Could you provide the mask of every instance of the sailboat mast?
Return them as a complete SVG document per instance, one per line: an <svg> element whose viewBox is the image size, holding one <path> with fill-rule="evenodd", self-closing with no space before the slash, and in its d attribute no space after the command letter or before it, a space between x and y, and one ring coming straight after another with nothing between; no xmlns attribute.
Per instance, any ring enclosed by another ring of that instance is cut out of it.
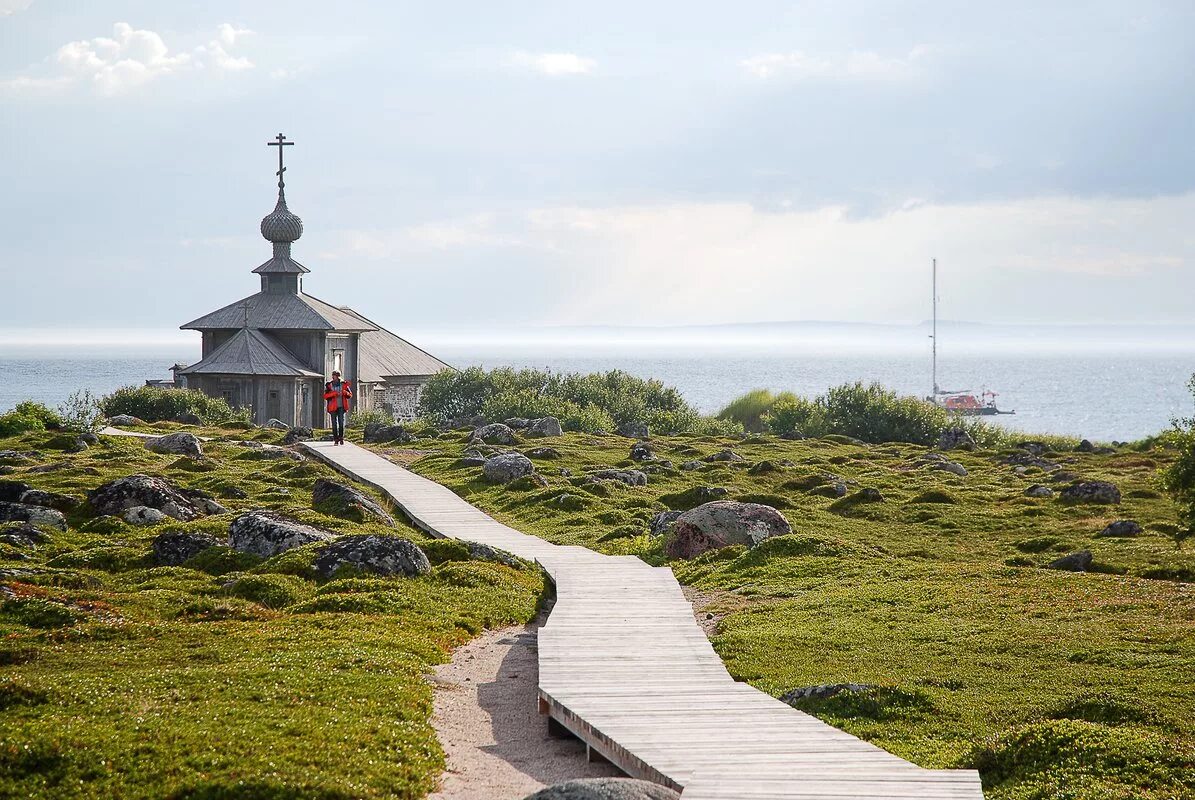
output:
<svg viewBox="0 0 1195 800"><path fill-rule="evenodd" d="M932 261L932 331L931 335L932 343L932 387L931 400L936 403L938 395L938 386L936 376L937 344L937 302L938 298L936 286L937 280L936 257Z"/></svg>

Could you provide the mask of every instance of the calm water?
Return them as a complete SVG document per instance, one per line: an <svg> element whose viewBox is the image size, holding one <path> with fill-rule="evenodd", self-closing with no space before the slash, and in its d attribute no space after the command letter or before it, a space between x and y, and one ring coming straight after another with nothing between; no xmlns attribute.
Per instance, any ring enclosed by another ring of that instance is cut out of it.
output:
<svg viewBox="0 0 1195 800"><path fill-rule="evenodd" d="M986 386L999 392L999 407L1016 410L1015 416L993 418L1000 424L1031 432L1067 434L1105 440L1136 439L1165 429L1173 416L1192 414L1192 400L1185 386L1195 369L1195 353L1083 353L1063 354L999 355L985 354L957 355L940 359L940 382L944 388L979 390ZM929 379L926 361L922 354L881 355L806 353L714 352L600 352L590 348L579 354L558 346L544 348L542 356L529 354L526 347L508 349L452 344L430 349L454 365L545 367L558 371L596 371L616 368L674 385L702 412L713 412L738 394L760 387L812 395L834 385L856 380L880 382L905 394L926 395ZM103 393L150 378L169 378L169 367L177 361L193 361L198 355L185 348L111 354L89 353L0 358L0 409L7 409L24 398L55 406L80 387Z"/></svg>

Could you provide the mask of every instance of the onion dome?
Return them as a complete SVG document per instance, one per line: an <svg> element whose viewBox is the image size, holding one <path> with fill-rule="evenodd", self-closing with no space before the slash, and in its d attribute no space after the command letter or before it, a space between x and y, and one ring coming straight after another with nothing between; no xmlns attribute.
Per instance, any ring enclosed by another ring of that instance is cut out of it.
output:
<svg viewBox="0 0 1195 800"><path fill-rule="evenodd" d="M299 239L303 232L302 220L287 208L284 192L280 187L278 200L274 211L263 218L260 227L261 234L267 240L276 244L289 244Z"/></svg>

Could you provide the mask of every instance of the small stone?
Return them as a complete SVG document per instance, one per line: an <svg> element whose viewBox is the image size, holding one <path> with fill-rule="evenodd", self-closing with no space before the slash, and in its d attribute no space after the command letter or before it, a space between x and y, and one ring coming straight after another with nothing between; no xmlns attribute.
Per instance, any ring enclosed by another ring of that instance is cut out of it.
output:
<svg viewBox="0 0 1195 800"><path fill-rule="evenodd" d="M679 800L680 794L659 784L647 781L628 778L607 777L572 780L542 789L524 798L524 800Z"/></svg>
<svg viewBox="0 0 1195 800"><path fill-rule="evenodd" d="M716 453L706 456L703 460L708 463L725 462L738 462L744 460L742 456L729 449L725 449Z"/></svg>
<svg viewBox="0 0 1195 800"><path fill-rule="evenodd" d="M144 420L128 414L120 414L110 418L108 421L111 426L142 426L146 424Z"/></svg>
<svg viewBox="0 0 1195 800"><path fill-rule="evenodd" d="M1049 487L1040 484L1036 484L1025 489L1024 494L1025 496L1038 498L1048 498L1053 497L1054 491Z"/></svg>
<svg viewBox="0 0 1195 800"><path fill-rule="evenodd" d="M202 419L198 415L193 412L188 411L181 414L172 421L174 421L182 424L193 425L200 425L204 424Z"/></svg>
<svg viewBox="0 0 1195 800"><path fill-rule="evenodd" d="M193 434L185 432L180 432L164 436L146 439L144 445L147 450L162 454L177 454L200 459L204 453L199 439Z"/></svg>
<svg viewBox="0 0 1195 800"><path fill-rule="evenodd" d="M1086 439L1083 439L1076 448L1076 452L1086 453L1090 453L1094 452L1095 448L1094 444L1090 441Z"/></svg>
<svg viewBox="0 0 1195 800"><path fill-rule="evenodd" d="M37 527L53 528L64 531L67 529L66 520L62 512L53 509L40 506L0 501L0 522L19 522L28 523Z"/></svg>
<svg viewBox="0 0 1195 800"><path fill-rule="evenodd" d="M1048 569L1077 572L1086 572L1090 567L1093 561L1092 553L1088 550L1084 550L1069 554L1049 563L1046 567Z"/></svg>
<svg viewBox="0 0 1195 800"><path fill-rule="evenodd" d="M632 445L629 455L631 460L639 462L653 461L656 458L653 446L648 441L639 441Z"/></svg>
<svg viewBox="0 0 1195 800"><path fill-rule="evenodd" d="M664 535L673 523L680 517L683 512L670 510L658 512L653 516L649 524L649 531L652 536L657 536Z"/></svg>
<svg viewBox="0 0 1195 800"><path fill-rule="evenodd" d="M1121 491L1113 484L1106 481L1083 481L1072 484L1063 489L1060 494L1060 499L1068 503L1117 504L1121 502Z"/></svg>
<svg viewBox="0 0 1195 800"><path fill-rule="evenodd" d="M396 521L377 502L354 487L321 478L316 481L313 487L312 500L313 508L323 513L360 522L375 521L394 528Z"/></svg>
<svg viewBox="0 0 1195 800"><path fill-rule="evenodd" d="M969 474L964 466L955 462L949 461L942 461L934 464L932 468L936 470L948 472L960 477L965 477Z"/></svg>
<svg viewBox="0 0 1195 800"><path fill-rule="evenodd" d="M8 544L15 547L33 547L48 540L48 535L34 524L27 522L0 526L0 543Z"/></svg>
<svg viewBox="0 0 1195 800"><path fill-rule="evenodd" d="M646 486L648 482L647 474L639 470L630 470L602 469L590 473L591 479L604 480L611 480L620 482L630 486Z"/></svg>
<svg viewBox="0 0 1195 800"><path fill-rule="evenodd" d="M680 464L680 469L684 471L695 471L700 469L705 465L701 460L686 460Z"/></svg>
<svg viewBox="0 0 1195 800"><path fill-rule="evenodd" d="M859 693L868 691L876 687L871 685L851 683L840 683L836 684L825 684L795 688L779 697L782 702L792 705L804 700L821 700L828 699L842 693Z"/></svg>
<svg viewBox="0 0 1195 800"><path fill-rule="evenodd" d="M557 459L561 457L561 453L553 447L537 447L529 450L525 453L528 457L538 459Z"/></svg>
<svg viewBox="0 0 1195 800"><path fill-rule="evenodd" d="M311 440L314 434L313 428L304 426L296 426L289 429L283 439L283 443L289 445L295 444L299 442Z"/></svg>
<svg viewBox="0 0 1195 800"><path fill-rule="evenodd" d="M754 546L771 537L792 533L791 526L781 513L772 507L760 504L728 501L718 501L704 504L683 513L671 524L665 543L665 552L671 558L690 559L708 551L734 545Z"/></svg>
<svg viewBox="0 0 1195 800"><path fill-rule="evenodd" d="M1142 526L1134 520L1117 520L1108 525L1095 536L1100 537L1125 538L1135 537L1139 535L1143 532Z"/></svg>

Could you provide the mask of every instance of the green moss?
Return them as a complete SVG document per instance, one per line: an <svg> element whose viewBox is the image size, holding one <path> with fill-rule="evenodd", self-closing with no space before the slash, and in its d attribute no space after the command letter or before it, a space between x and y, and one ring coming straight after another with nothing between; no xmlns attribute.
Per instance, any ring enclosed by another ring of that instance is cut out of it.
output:
<svg viewBox="0 0 1195 800"><path fill-rule="evenodd" d="M59 603L36 597L7 599L0 606L0 622L6 621L36 629L51 629L69 626L81 620L81 614Z"/></svg>
<svg viewBox="0 0 1195 800"><path fill-rule="evenodd" d="M226 546L216 546L205 549L185 562L184 566L215 576L219 576L231 572L247 570L261 564L262 560L258 556L238 551Z"/></svg>
<svg viewBox="0 0 1195 800"><path fill-rule="evenodd" d="M246 575L235 580L224 590L232 596L246 599L272 609L280 609L297 603L312 593L312 586L306 581L292 575Z"/></svg>

